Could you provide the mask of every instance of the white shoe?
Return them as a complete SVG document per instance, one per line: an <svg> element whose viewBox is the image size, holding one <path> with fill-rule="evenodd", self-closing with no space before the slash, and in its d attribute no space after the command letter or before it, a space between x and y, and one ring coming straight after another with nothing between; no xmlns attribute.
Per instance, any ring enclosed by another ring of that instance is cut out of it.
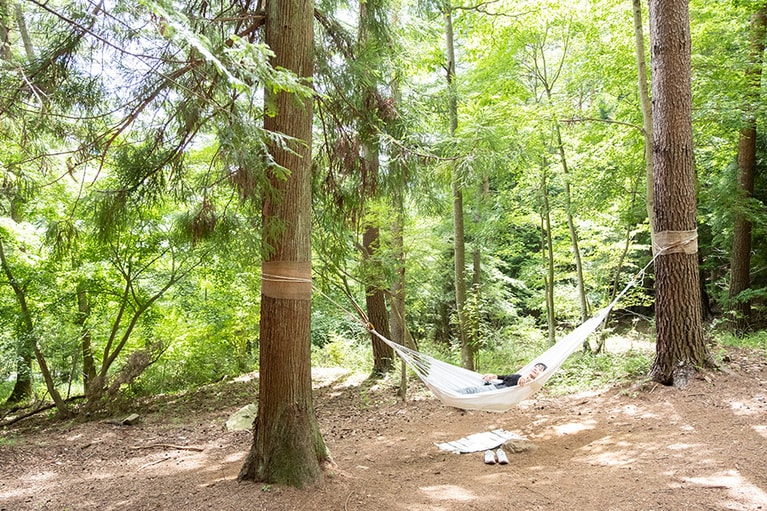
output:
<svg viewBox="0 0 767 511"><path fill-rule="evenodd" d="M492 450L487 450L484 454L484 463L487 464L494 464L496 463L496 459L494 454Z"/></svg>
<svg viewBox="0 0 767 511"><path fill-rule="evenodd" d="M502 448L499 448L496 452L497 459L499 464L504 465L509 463L508 457L507 456L505 452Z"/></svg>

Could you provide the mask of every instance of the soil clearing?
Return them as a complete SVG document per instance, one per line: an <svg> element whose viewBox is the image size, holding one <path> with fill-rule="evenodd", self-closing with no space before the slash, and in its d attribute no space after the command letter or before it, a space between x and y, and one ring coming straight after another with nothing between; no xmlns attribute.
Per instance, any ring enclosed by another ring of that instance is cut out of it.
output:
<svg viewBox="0 0 767 511"><path fill-rule="evenodd" d="M444 406L428 395L416 381L410 401L400 402L392 386L364 384L359 376L315 370L315 406L322 431L335 463L322 486L301 489L251 482L238 483L236 478L252 441L250 431L228 432L223 425L231 414L255 398L255 382L242 379L216 384L182 396L156 398L129 411L142 417L134 426L120 426L104 421L54 423L39 417L0 431L0 509L6 511L45 510L172 510L177 511L294 510L333 511L374 510L657 510L767 510L767 360L762 353L730 349L721 372L701 374L683 390L642 383L565 396L553 396L545 390L507 413L467 412ZM482 453L454 454L438 449L435 444L499 428L525 436L530 447L518 452L507 446L509 465L485 465Z"/></svg>

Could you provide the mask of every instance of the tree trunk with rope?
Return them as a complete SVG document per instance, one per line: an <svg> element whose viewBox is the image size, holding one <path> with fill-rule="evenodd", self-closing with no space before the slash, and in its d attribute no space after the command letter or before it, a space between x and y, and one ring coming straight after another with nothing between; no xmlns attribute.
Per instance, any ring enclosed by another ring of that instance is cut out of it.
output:
<svg viewBox="0 0 767 511"><path fill-rule="evenodd" d="M311 372L311 166L312 98L297 98L293 93L267 91L267 101L276 108L276 115L265 117L264 125L267 130L291 137L290 148L274 144L269 148L276 164L290 171L287 176L275 168L268 172L273 193L266 193L262 208L264 246L269 247L262 264L258 414L254 423L253 442L238 479L303 487L319 483L324 479L323 464L329 460L329 454L321 435L313 407ZM313 69L313 4L311 0L298 0L291 2L267 2L266 43L276 52L271 64L296 72L299 77L311 78Z"/></svg>
<svg viewBox="0 0 767 511"><path fill-rule="evenodd" d="M701 320L701 298L699 284L696 219L696 176L694 168L691 117L690 51L691 47L688 6L686 0L650 0L650 27L652 48L653 146L653 159L655 175L655 242L661 251L656 260L656 327L657 331L656 354L650 373L652 379L662 384L684 387L695 370L709 364L709 355L704 341Z"/></svg>

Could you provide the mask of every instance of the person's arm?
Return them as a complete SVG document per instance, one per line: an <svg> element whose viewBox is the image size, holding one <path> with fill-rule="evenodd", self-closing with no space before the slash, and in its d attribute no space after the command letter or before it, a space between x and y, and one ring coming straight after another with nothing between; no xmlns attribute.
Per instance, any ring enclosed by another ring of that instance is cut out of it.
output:
<svg viewBox="0 0 767 511"><path fill-rule="evenodd" d="M517 385L521 375L517 373L514 374L504 375L487 374L483 376L483 381L490 382L494 380L500 380L500 383L496 384L499 386L504 386L508 387Z"/></svg>

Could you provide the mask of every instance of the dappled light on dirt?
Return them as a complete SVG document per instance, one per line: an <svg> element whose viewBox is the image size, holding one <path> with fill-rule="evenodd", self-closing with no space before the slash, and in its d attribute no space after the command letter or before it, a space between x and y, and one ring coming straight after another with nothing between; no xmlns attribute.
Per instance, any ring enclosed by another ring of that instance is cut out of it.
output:
<svg viewBox="0 0 767 511"><path fill-rule="evenodd" d="M479 498L475 493L459 486L451 485L442 485L438 486L422 487L421 489L430 499L438 501L449 501L464 502L476 500Z"/></svg>
<svg viewBox="0 0 767 511"><path fill-rule="evenodd" d="M264 483L235 481L253 439L250 430L227 431L224 424L233 413L257 399L257 379L222 382L185 395L161 397L134 406L141 418L134 426L116 425L106 421L51 423L42 417L22 422L15 428L0 431L0 511L103 511L112 510L151 511L485 511L497 509L547 510L672 511L687 509L752 511L767 509L767 427L763 410L767 363L751 355L731 359L744 365L694 378L688 388L681 390L659 386L610 387L560 396L543 391L506 413L469 412L448 407L430 397L419 382L411 382L408 394L418 398L403 403L390 382L368 386L365 375L315 370L315 405L322 434L335 463L321 486L302 490ZM501 428L524 438L526 442L507 446L509 465L485 465L482 453L456 454L440 450L435 444Z"/></svg>
<svg viewBox="0 0 767 511"><path fill-rule="evenodd" d="M706 476L685 478L677 487L682 488L691 485L706 489L721 490L727 494L723 498L721 507L725 509L763 509L767 507L767 492L745 479L735 469Z"/></svg>
<svg viewBox="0 0 767 511"><path fill-rule="evenodd" d="M593 421L576 422L555 426L554 427L556 434L560 436L572 434L591 429L594 429L595 425L595 421L591 420Z"/></svg>
<svg viewBox="0 0 767 511"><path fill-rule="evenodd" d="M733 412L740 415L757 414L764 414L767 410L767 398L763 395L756 395L749 399L744 399L731 402L731 408Z"/></svg>

